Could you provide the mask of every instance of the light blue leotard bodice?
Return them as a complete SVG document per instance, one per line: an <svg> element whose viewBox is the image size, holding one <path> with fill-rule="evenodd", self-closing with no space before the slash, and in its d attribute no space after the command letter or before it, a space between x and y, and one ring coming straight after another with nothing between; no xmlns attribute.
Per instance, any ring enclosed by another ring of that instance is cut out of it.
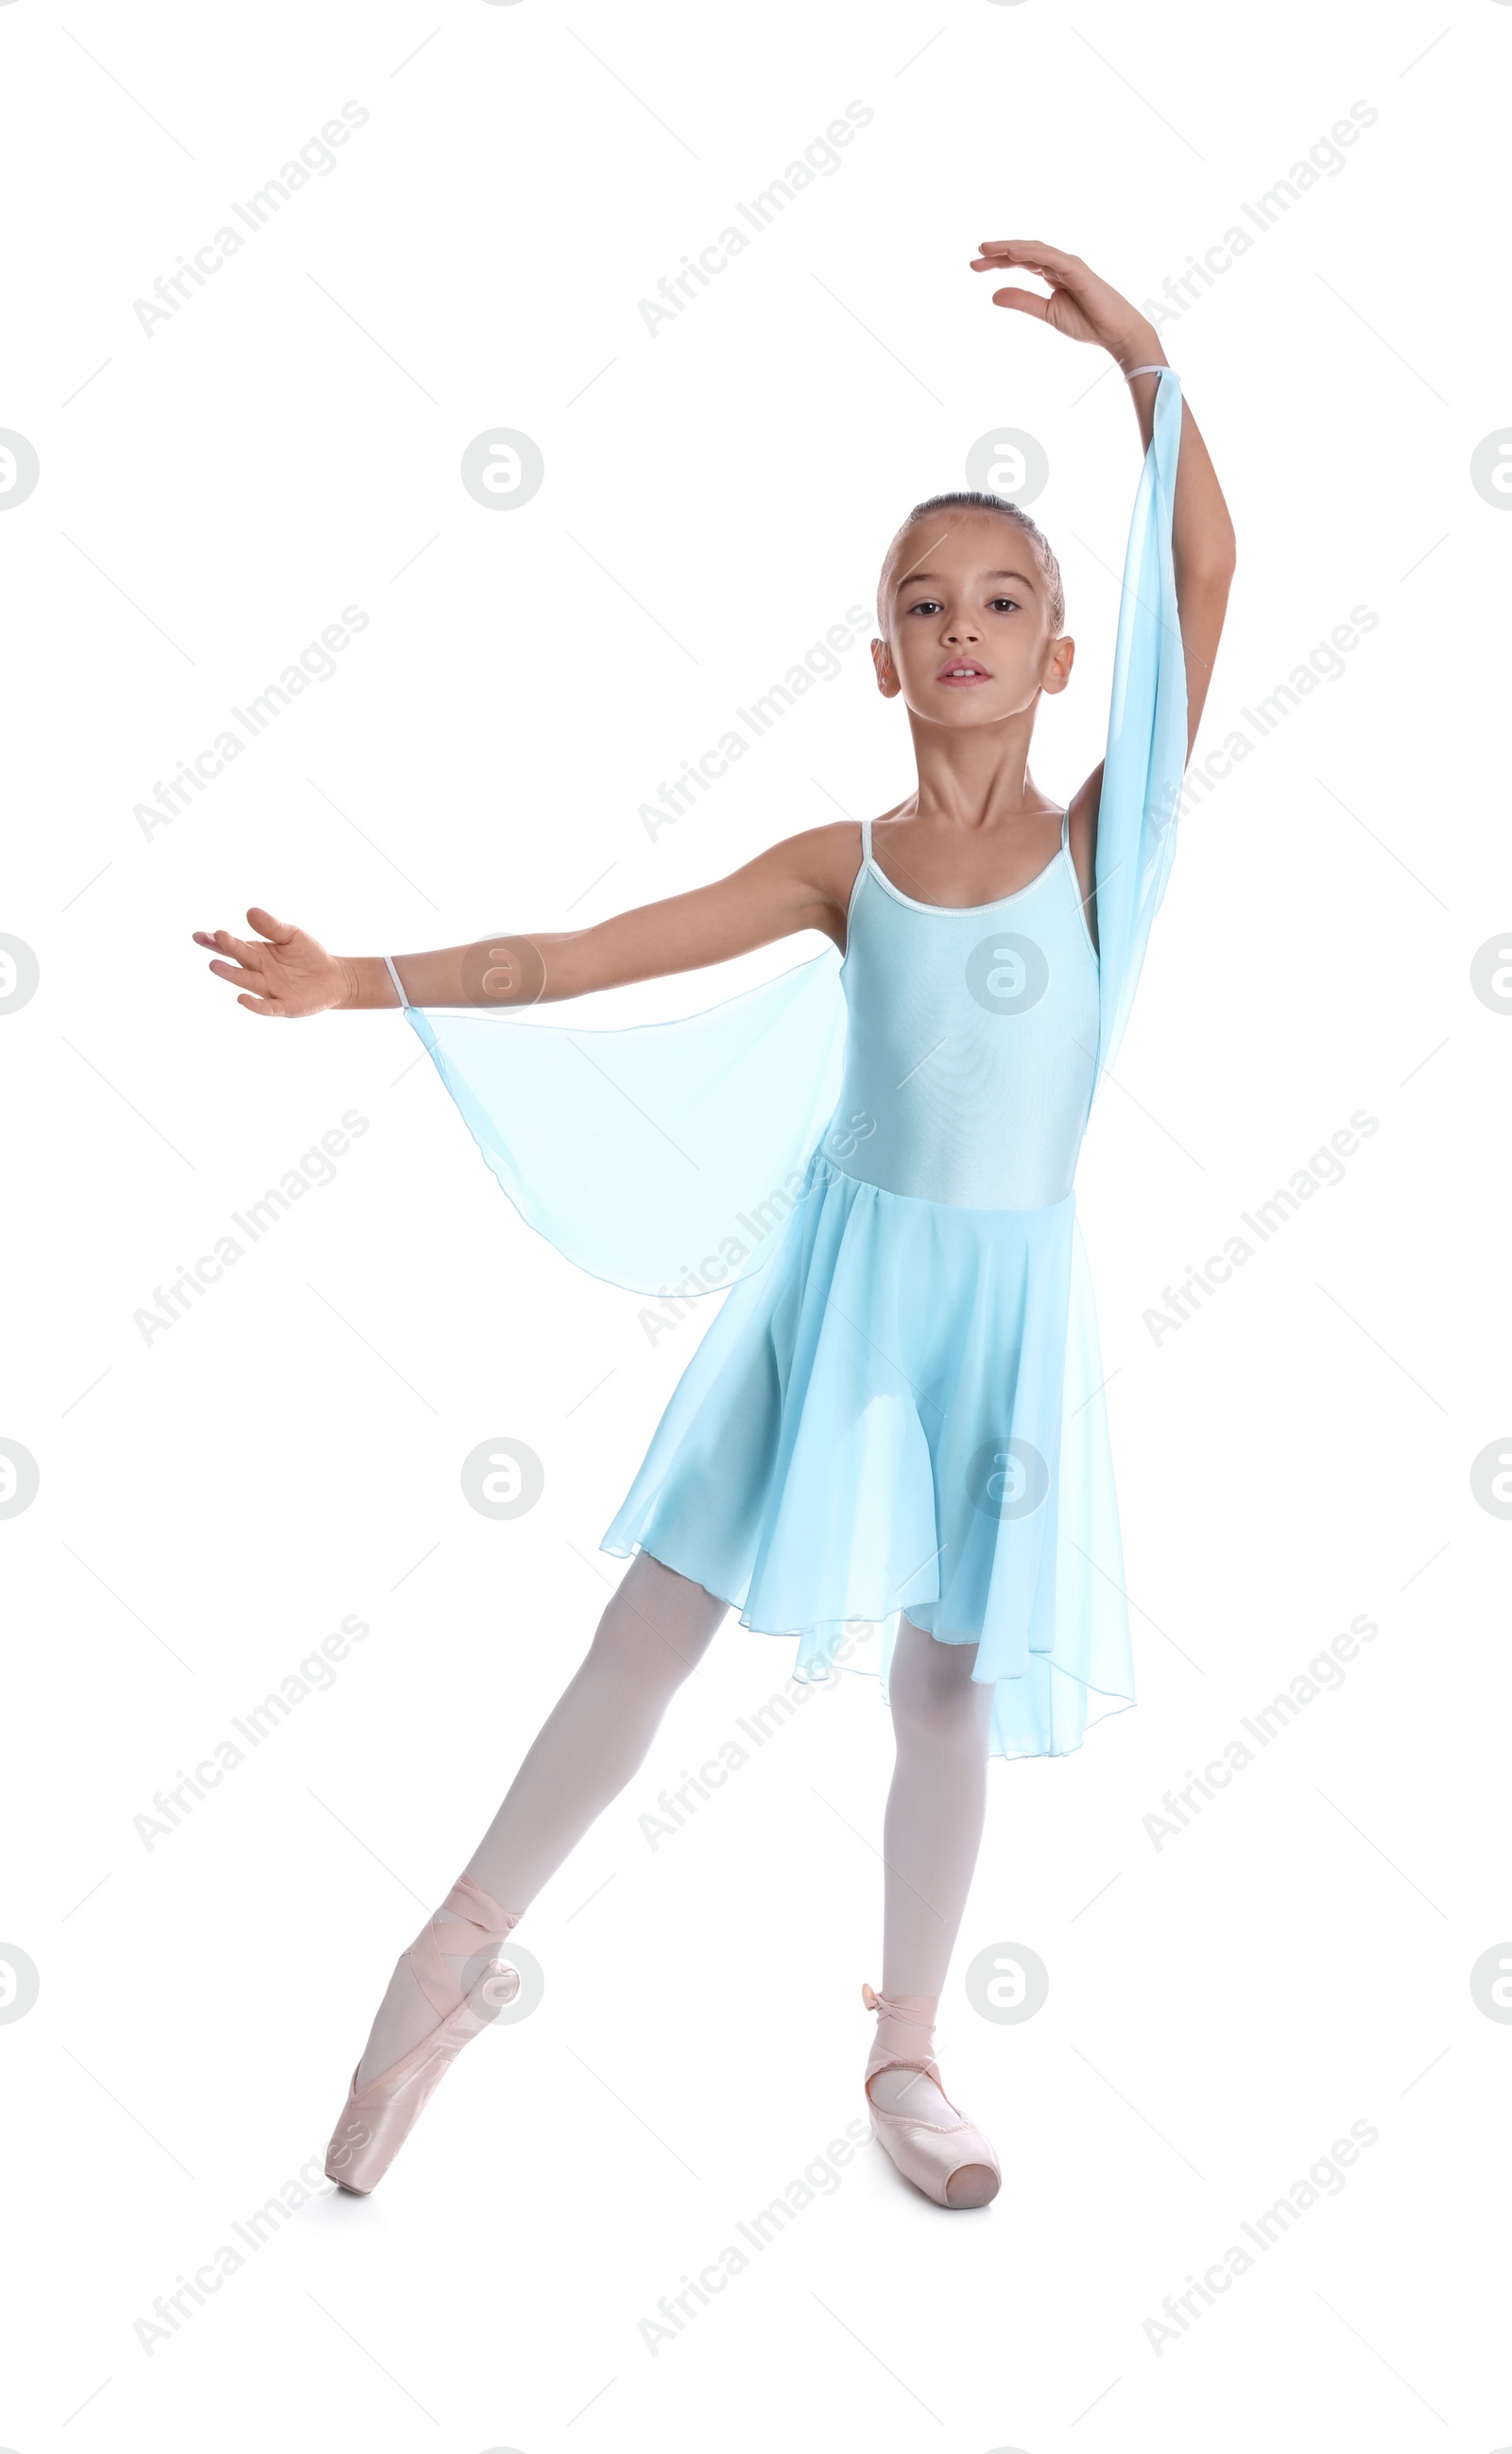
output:
<svg viewBox="0 0 1512 2454"><path fill-rule="evenodd" d="M850 898L842 980L849 1017L842 1089L823 1149L842 1171L890 1192L972 1209L1033 1209L1056 1203L1069 1195L1094 1088L1099 1021L1098 971L1063 816L1061 847L1051 863L1017 894L958 908L921 902L901 892L872 858L870 820L862 826L862 861Z"/></svg>

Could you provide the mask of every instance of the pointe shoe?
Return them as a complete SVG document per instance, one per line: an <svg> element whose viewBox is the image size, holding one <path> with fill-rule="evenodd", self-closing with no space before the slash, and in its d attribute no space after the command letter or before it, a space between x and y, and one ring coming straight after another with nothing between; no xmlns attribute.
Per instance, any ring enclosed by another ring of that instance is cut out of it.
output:
<svg viewBox="0 0 1512 2454"><path fill-rule="evenodd" d="M506 1912L465 1874L402 1959L440 2017L440 2023L396 2062L358 2089L354 2071L347 2102L328 2147L325 2175L350 2194L368 2195L381 2180L434 2090L464 2045L487 2025L520 1991L519 1971L492 1957L465 1994L451 1976L441 1954L446 1947L455 1960L464 1936L453 1927L448 1944L437 1933L444 1916L477 1929L476 1952L507 1935L523 1912Z"/></svg>
<svg viewBox="0 0 1512 2454"><path fill-rule="evenodd" d="M945 2093L932 2048L933 2001L919 1998L879 1996L865 1983L861 1993L866 2008L879 2015L878 2034L866 2065L864 2080L873 2134L904 2177L937 2203L952 2209L974 2208L988 2204L1001 2187L1001 2171L996 2153L982 2132L952 2103L957 2119L951 2125L936 2124L885 2109L872 2101L870 2084L883 2071L910 2068L925 2075Z"/></svg>

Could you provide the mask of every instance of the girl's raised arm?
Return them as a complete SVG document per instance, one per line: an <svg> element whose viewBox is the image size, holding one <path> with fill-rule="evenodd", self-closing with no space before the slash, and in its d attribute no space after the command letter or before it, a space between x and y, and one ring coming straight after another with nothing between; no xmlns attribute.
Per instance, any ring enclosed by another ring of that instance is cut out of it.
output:
<svg viewBox="0 0 1512 2454"><path fill-rule="evenodd" d="M1235 566L1235 533L1215 472L1190 408L1184 400L1171 545L1185 668L1189 752L1209 686ZM1033 315L1072 339L1104 347L1124 372L1167 363L1156 327L1080 258L1035 241L984 242L973 270L1027 272L1050 285L1050 297L1013 288L993 292L994 304ZM1150 446L1158 376L1140 373L1129 385L1144 448Z"/></svg>
<svg viewBox="0 0 1512 2454"><path fill-rule="evenodd" d="M409 1003L418 1007L514 1006L558 1001L610 987L718 963L788 935L813 928L843 943L846 897L855 869L856 829L841 821L786 839L710 885L631 909L585 929L566 933L499 934L463 945L394 957ZM246 940L226 931L193 932L194 942L215 952L209 969L239 989L238 1003L256 1014L292 1019L328 1011L394 1007L399 1001L384 957L330 955L312 935L255 906L246 915L258 936Z"/></svg>

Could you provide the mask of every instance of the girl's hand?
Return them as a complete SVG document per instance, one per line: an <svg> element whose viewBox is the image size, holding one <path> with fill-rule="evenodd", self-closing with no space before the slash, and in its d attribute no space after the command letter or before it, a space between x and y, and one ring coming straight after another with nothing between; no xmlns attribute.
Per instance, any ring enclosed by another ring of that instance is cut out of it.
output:
<svg viewBox="0 0 1512 2454"><path fill-rule="evenodd" d="M1103 347L1124 367L1165 360L1155 328L1135 307L1092 272L1082 259L1035 241L983 242L972 270L1021 271L1040 277L1052 288L1049 298L1015 287L993 292L993 303L1042 319L1071 339Z"/></svg>
<svg viewBox="0 0 1512 2454"><path fill-rule="evenodd" d="M223 959L210 961L209 971L241 989L237 1003L254 1013L294 1019L335 1008L347 1001L350 984L345 966L306 932L279 922L259 907L248 911L247 920L260 933L259 940L243 940L225 931L192 933L194 943L213 949Z"/></svg>

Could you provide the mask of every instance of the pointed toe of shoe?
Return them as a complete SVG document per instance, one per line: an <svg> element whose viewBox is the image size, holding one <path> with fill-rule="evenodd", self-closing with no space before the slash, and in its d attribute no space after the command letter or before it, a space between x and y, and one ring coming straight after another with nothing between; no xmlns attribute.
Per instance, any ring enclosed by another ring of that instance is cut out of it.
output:
<svg viewBox="0 0 1512 2454"><path fill-rule="evenodd" d="M983 2133L968 2121L942 2127L892 2115L874 2105L871 2109L873 2133L902 2176L942 2207L964 2210L984 2207L997 2196L1001 2186L1001 2171L995 2151Z"/></svg>
<svg viewBox="0 0 1512 2454"><path fill-rule="evenodd" d="M350 2195L368 2196L382 2179L434 2090L464 2045L488 2025L520 1991L520 1973L510 1964L492 1960L457 2008L437 2028L389 2068L359 2088L354 2070L346 2103L328 2148L325 2168L327 2177Z"/></svg>
<svg viewBox="0 0 1512 2454"><path fill-rule="evenodd" d="M986 2205L997 2196L1001 2187L1001 2172L994 2158L990 2162L985 2160L992 2154L984 2140L979 2146L986 2152L977 2161L968 2161L955 2165L946 2179L945 2203L951 2208L973 2209Z"/></svg>
<svg viewBox="0 0 1512 2454"><path fill-rule="evenodd" d="M361 2170L362 2152L371 2144L371 2131L358 2110L358 2096L354 2070L347 2101L328 2146L324 2169L327 2178L350 2194L366 2195L372 2185L371 2181L355 2178Z"/></svg>

